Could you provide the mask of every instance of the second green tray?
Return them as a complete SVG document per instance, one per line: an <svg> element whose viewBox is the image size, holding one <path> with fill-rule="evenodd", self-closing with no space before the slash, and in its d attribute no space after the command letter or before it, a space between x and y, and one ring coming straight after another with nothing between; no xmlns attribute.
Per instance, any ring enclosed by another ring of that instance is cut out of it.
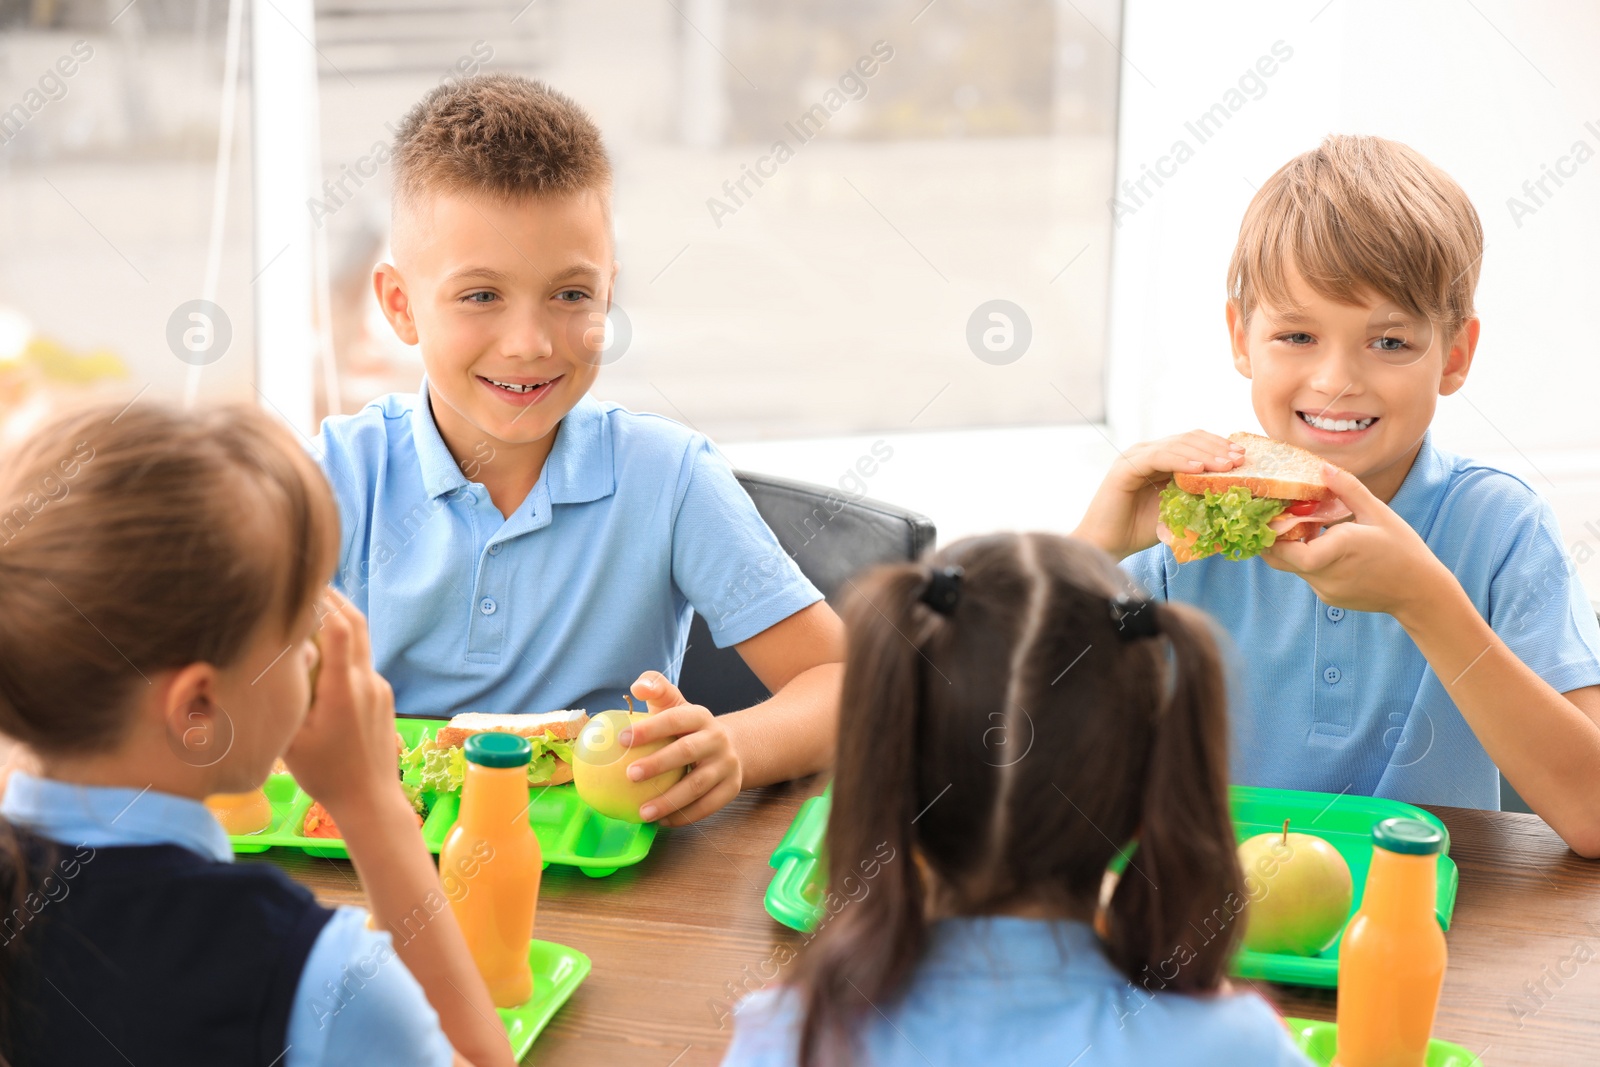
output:
<svg viewBox="0 0 1600 1067"><path fill-rule="evenodd" d="M1238 840L1281 829L1284 818L1290 819L1290 831L1318 835L1333 844L1349 865L1354 886L1351 915L1359 907L1371 858L1371 828L1382 819L1401 815L1424 820L1445 834L1445 850L1439 855L1435 912L1442 928L1448 929L1458 888L1458 870L1448 855L1449 833L1436 816L1406 803L1379 798L1236 786L1231 788L1232 813ZM831 790L805 801L768 862L776 871L765 895L765 908L774 919L796 930L811 931L822 917L827 876L823 851L831 803ZM1234 975L1298 985L1336 987L1338 970L1338 942L1316 958L1241 951L1233 962Z"/></svg>
<svg viewBox="0 0 1600 1067"><path fill-rule="evenodd" d="M498 1008L497 1012L507 1032L514 1059L520 1062L553 1016L590 972L591 962L585 954L562 945L535 939L530 942L529 961L534 977L534 996L526 1003L514 1008Z"/></svg>
<svg viewBox="0 0 1600 1067"><path fill-rule="evenodd" d="M1318 1067L1331 1067L1336 1050L1337 1040L1337 1026L1334 1022L1318 1021L1286 1017L1285 1022L1289 1027L1296 1045ZM1436 1039L1430 1041L1422 1067L1483 1067L1480 1058L1460 1045Z"/></svg>

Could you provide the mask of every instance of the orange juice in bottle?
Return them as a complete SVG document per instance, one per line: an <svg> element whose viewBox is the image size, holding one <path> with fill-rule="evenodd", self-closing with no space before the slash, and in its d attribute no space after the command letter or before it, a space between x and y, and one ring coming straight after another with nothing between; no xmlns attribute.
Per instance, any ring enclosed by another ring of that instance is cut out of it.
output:
<svg viewBox="0 0 1600 1067"><path fill-rule="evenodd" d="M1339 950L1336 1067L1423 1067L1447 960L1444 935L1435 916L1437 856L1444 846L1443 834L1433 825L1413 818L1389 818L1373 829L1374 852L1360 909L1347 925Z"/></svg>
<svg viewBox="0 0 1600 1067"><path fill-rule="evenodd" d="M513 734L489 732L469 736L464 747L467 764L458 821L450 830L440 854L441 881L471 953L497 1007L515 1007L532 999L533 980L528 960L542 867L541 853L526 812L530 800L526 769L532 754L528 741Z"/></svg>

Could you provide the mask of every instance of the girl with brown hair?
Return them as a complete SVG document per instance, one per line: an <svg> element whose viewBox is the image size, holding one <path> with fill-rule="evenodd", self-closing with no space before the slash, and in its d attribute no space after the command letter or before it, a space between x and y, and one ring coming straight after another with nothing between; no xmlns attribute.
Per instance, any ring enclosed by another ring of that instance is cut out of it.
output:
<svg viewBox="0 0 1600 1067"><path fill-rule="evenodd" d="M1227 804L1226 711L1222 667L1206 618L1194 610L1126 595L1126 580L1107 555L1083 542L1044 534L1004 534L959 541L922 562L881 567L860 580L846 613L849 639L829 837L831 915L797 965L792 987L760 991L742 1003L725 1067L811 1067L1002 1063L1009 1065L1304 1065L1282 1024L1260 997L1228 992L1224 971L1240 934L1244 891ZM1131 853L1103 908L1102 884L1120 851Z"/></svg>
<svg viewBox="0 0 1600 1067"><path fill-rule="evenodd" d="M28 750L32 769L13 772L0 802L0 1065L247 1064L298 1067L327 1063L510 1065L509 1049L396 779L393 693L372 669L366 623L342 597L323 592L339 553L339 517L318 467L285 429L254 408L189 414L145 403L123 409L101 406L62 416L0 463L0 733ZM281 755L299 782L337 817L372 908L329 910L270 864L233 864L228 839L201 800L258 788Z"/></svg>

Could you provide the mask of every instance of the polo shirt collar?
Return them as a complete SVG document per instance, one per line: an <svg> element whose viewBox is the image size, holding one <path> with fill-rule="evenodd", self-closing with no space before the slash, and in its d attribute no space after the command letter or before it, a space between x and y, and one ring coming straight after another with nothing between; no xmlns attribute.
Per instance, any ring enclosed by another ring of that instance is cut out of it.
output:
<svg viewBox="0 0 1600 1067"><path fill-rule="evenodd" d="M172 844L219 862L232 862L232 849L226 833L202 802L153 790L77 785L16 771L11 775L0 803L0 816L30 828L34 833L65 843L100 847Z"/></svg>
<svg viewBox="0 0 1600 1067"><path fill-rule="evenodd" d="M555 442L540 479L547 486L550 503L581 503L603 498L615 492L614 455L609 423L599 402L587 393L559 423ZM431 499L472 485L460 468L442 438L431 412L428 384L424 376L417 403L412 412L412 433L426 491Z"/></svg>
<svg viewBox="0 0 1600 1067"><path fill-rule="evenodd" d="M1034 919L1011 916L983 916L939 920L931 930L928 952L923 967L930 973L948 977L978 974L991 978L997 973L1022 981L1029 977L1060 974L1070 959L1075 974L1090 980L1111 980L1115 972L1102 953L1097 936L1089 926L1079 921Z"/></svg>
<svg viewBox="0 0 1600 1067"><path fill-rule="evenodd" d="M1443 499L1444 490L1448 487L1451 467L1447 457L1434 447L1431 428L1425 434L1420 448L1406 477L1390 502L1390 507L1414 529L1425 535L1434 513Z"/></svg>

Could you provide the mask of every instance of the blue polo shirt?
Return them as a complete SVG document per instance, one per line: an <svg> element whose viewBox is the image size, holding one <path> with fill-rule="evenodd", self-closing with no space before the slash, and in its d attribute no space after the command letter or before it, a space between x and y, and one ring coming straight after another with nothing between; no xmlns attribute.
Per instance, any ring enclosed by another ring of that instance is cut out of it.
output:
<svg viewBox="0 0 1600 1067"><path fill-rule="evenodd" d="M346 906L336 909L307 955L290 1009L282 1067L380 1063L404 1067L448 1067L454 1060L453 1050L419 984L395 952L390 933L367 928L367 910ZM16 771L11 775L0 802L0 816L68 847L106 848L167 844L180 846L217 863L234 862L226 833L202 802L157 791L69 784Z"/></svg>
<svg viewBox="0 0 1600 1067"><path fill-rule="evenodd" d="M502 516L473 474L494 461L489 444L458 466L438 432L424 383L419 394L387 394L353 415L327 418L316 444L340 508L344 542L335 583L369 619L375 667L393 684L399 714L443 717L464 711L515 713L580 707L591 712L624 706L623 695L643 670L660 670L676 683L693 610L705 617L718 648L745 641L822 598L768 529L729 466L705 437L661 416L641 414L586 396L560 421L553 447L534 489L509 517Z"/></svg>
<svg viewBox="0 0 1600 1067"><path fill-rule="evenodd" d="M1236 563L1214 556L1179 566L1164 544L1125 559L1123 566L1154 596L1201 606L1231 634L1240 655L1233 673L1244 680L1234 714L1234 780L1242 784L1378 796L1416 803L1499 809L1498 770L1416 646L1393 616L1325 606L1300 577L1271 569L1261 558ZM1456 577L1482 616L1520 659L1560 693L1600 683L1600 633L1593 610L1563 545L1553 510L1531 487L1511 474L1434 448L1431 430L1390 506L1414 528Z"/></svg>
<svg viewBox="0 0 1600 1067"><path fill-rule="evenodd" d="M945 919L932 927L929 947L902 997L864 1012L860 1063L881 1067L994 1064L1019 1067L1142 1067L1178 1063L1195 1067L1310 1067L1273 1010L1254 992L1198 996L1160 992L1158 977L1148 986L1131 984L1105 957L1092 930L1083 923L1007 917ZM771 986L747 997L736 1009L734 1036L722 1067L795 1067L802 1010L794 990Z"/></svg>

